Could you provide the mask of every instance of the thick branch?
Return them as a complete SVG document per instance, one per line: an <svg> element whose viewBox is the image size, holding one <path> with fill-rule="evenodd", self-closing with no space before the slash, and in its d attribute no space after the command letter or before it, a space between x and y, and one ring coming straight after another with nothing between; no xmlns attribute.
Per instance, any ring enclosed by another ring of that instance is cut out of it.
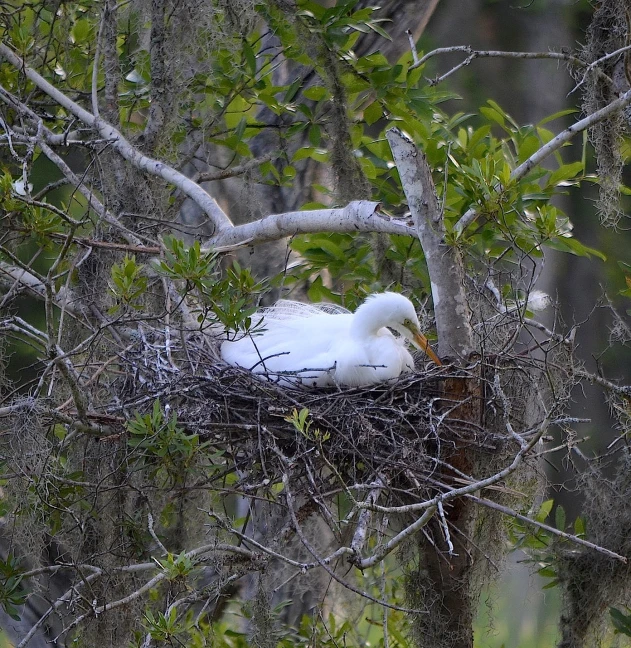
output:
<svg viewBox="0 0 631 648"><path fill-rule="evenodd" d="M437 199L429 167L423 153L418 150L412 141L396 128L392 128L386 133L416 227L419 240L424 251L431 283L439 346L439 355L446 357L455 355L466 360L474 350L472 328L470 322L470 312L464 288L464 264L458 249L447 245L444 239L445 231L442 214Z"/></svg>
<svg viewBox="0 0 631 648"><path fill-rule="evenodd" d="M254 245L299 234L326 232L355 233L360 232L379 232L412 236L416 235L414 229L405 222L391 219L378 211L379 203L367 201L353 201L343 208L290 212L268 216L263 219L221 231L206 242L207 247Z"/></svg>

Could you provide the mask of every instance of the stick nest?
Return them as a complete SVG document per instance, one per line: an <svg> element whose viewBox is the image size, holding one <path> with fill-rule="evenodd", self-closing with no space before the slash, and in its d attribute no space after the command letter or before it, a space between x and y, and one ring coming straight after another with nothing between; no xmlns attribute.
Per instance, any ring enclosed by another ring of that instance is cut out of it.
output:
<svg viewBox="0 0 631 648"><path fill-rule="evenodd" d="M505 454L507 443L506 434L494 423L489 426L461 420L452 414L460 405L442 395L444 379L479 380L479 375L424 363L424 356L416 357L416 372L404 375L397 380L368 387L321 390L290 389L262 379L243 369L226 365L218 358L215 342L208 338L188 338L185 351L172 341L168 345L163 334L155 333L151 336L144 335L137 345L125 353L122 359L127 369L118 387L119 401L115 408L128 419L135 412L148 412L157 398L162 406L177 412L178 424L215 448L228 450L238 465L251 471L255 463L264 474L280 456L306 462L316 470L328 466L346 480L363 481L385 472L392 482L403 476L407 488L430 484L449 460L452 453L467 448L486 456L483 464L490 469L497 464L488 456ZM307 425L300 432L288 418L304 409L308 410Z"/></svg>

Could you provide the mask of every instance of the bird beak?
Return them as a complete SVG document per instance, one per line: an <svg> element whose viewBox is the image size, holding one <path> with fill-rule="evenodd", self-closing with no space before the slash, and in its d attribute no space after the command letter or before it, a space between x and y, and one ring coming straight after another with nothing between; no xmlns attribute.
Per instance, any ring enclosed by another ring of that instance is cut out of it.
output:
<svg viewBox="0 0 631 648"><path fill-rule="evenodd" d="M440 360L431 348L427 339L423 334L417 331L413 333L413 337L416 344L421 350L423 350L432 361L439 366L442 366L442 362Z"/></svg>

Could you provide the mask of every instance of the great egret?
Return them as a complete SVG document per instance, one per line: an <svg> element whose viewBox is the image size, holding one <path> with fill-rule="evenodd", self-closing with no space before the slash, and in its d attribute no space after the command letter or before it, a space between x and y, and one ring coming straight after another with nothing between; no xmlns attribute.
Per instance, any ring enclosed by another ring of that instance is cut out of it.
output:
<svg viewBox="0 0 631 648"><path fill-rule="evenodd" d="M236 340L224 342L221 348L222 358L229 364L244 367L266 379L287 386L323 387L336 385L353 386L364 386L398 377L401 373L413 371L414 365L413 358L406 348L404 340L393 335L389 329L393 329L416 347L422 350L437 364L442 364L420 330L419 321L412 302L402 295L390 291L369 296L354 313L329 305L316 306L282 300L253 316L253 328L262 330L258 334L254 332Z"/></svg>

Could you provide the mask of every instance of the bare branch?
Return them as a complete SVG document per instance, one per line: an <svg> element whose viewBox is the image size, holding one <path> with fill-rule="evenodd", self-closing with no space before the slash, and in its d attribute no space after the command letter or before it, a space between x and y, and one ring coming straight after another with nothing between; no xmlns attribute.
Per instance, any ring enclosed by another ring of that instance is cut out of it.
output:
<svg viewBox="0 0 631 648"><path fill-rule="evenodd" d="M588 381L593 384L594 383L601 386L607 390L620 395L627 396L631 396L631 385L619 385L600 376L581 369L575 370L575 375Z"/></svg>
<svg viewBox="0 0 631 648"><path fill-rule="evenodd" d="M392 128L386 133L416 227L419 240L424 252L430 277L439 346L439 356L448 357L454 354L462 359L468 359L474 350L473 335L467 298L464 289L465 270L462 258L458 249L445 243L445 231L442 214L439 207L429 167L423 153L418 151L413 142L398 129Z"/></svg>
<svg viewBox="0 0 631 648"><path fill-rule="evenodd" d="M506 51L484 50L474 50L470 45L463 45L461 46L454 46L437 48L429 52L419 59L411 68L419 67L432 58L438 55L449 54L459 52L467 54L469 62L476 58L506 58L529 59L543 59L564 60L580 67L586 67L586 64L578 58L566 53L550 52L528 52Z"/></svg>
<svg viewBox="0 0 631 648"><path fill-rule="evenodd" d="M362 569L374 566L380 562L390 553L394 550L405 540L427 525L436 511L437 505L429 507L416 521L405 528L390 540L386 543L378 547L374 554L368 558L362 560L357 566Z"/></svg>
<svg viewBox="0 0 631 648"><path fill-rule="evenodd" d="M370 509L365 509L361 511L355 532L351 544L351 549L358 557L361 552L366 541L367 531L372 516ZM374 504L385 487L384 478L380 477L370 484L374 487L368 494L366 501Z"/></svg>
<svg viewBox="0 0 631 648"><path fill-rule="evenodd" d="M320 232L339 232L343 233L376 232L414 236L414 229L404 222L387 217L378 212L379 203L365 201L353 201L343 208L290 212L268 216L262 219L221 231L206 242L205 247L254 245L300 234Z"/></svg>
<svg viewBox="0 0 631 648"><path fill-rule="evenodd" d="M283 474L282 478L287 504L294 527L301 541L305 547L314 557L320 565L334 580L338 582L347 589L373 602L383 606L401 611L411 612L411 610L397 606L376 598L354 586L337 575L320 557L318 553L303 533L295 512L293 496L289 487L289 479L287 474ZM416 613L428 613L427 611L419 610L415 610ZM362 560L362 567L364 562Z"/></svg>
<svg viewBox="0 0 631 648"><path fill-rule="evenodd" d="M467 66L476 59L487 58L499 58L533 60L534 59L548 59L565 61L579 67L586 68L586 64L578 58L567 53L551 52L521 52L511 51L477 50L465 45L440 48L431 51L422 57L411 66L410 69L416 68L422 65L428 60L434 56L459 52L467 54L466 58L447 72L433 79L428 79L430 85L437 85L461 69Z"/></svg>
<svg viewBox="0 0 631 648"><path fill-rule="evenodd" d="M215 181L229 178L244 174L266 162L278 158L279 154L277 151L274 151L232 167L218 171L213 171L199 172L191 178L196 182L204 182Z"/></svg>

